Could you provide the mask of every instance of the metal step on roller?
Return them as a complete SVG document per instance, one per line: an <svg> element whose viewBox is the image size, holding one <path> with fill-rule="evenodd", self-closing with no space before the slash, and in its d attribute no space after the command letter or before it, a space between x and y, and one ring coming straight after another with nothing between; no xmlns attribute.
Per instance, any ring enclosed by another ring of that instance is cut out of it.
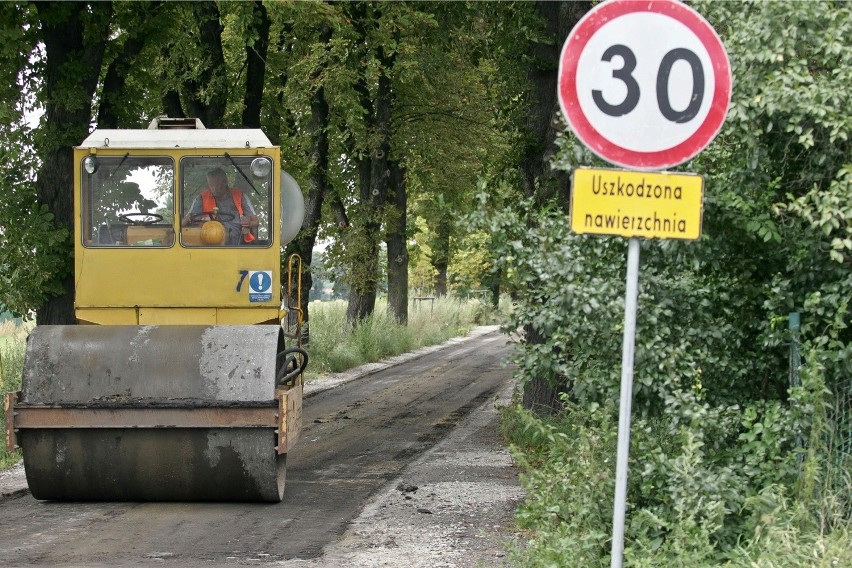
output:
<svg viewBox="0 0 852 568"><path fill-rule="evenodd" d="M300 374L308 360L301 350L286 350L280 325L155 326L76 326L37 326L29 337L21 391L7 400L7 443L22 447L26 477L34 498L48 500L217 501L281 501L284 489L287 451L297 440L301 423L302 387Z"/></svg>

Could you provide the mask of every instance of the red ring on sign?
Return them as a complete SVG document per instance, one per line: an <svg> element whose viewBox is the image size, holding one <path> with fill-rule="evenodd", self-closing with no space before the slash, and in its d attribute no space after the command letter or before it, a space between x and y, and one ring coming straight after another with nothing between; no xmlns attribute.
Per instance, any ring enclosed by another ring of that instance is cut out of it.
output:
<svg viewBox="0 0 852 568"><path fill-rule="evenodd" d="M560 59L558 91L560 106L573 131L591 150L605 160L618 165L643 170L665 169L688 161L708 145L719 132L726 117L730 101L732 82L729 60L721 40L709 23L698 13L681 3L667 0L611 0L600 5L592 10L577 23L564 45ZM614 143L599 133L583 112L577 96L576 85L578 63L580 56L591 38L602 26L619 17L638 12L652 12L667 16L681 23L693 32L706 49L712 62L715 84L709 112L700 126L690 137L677 145L667 149L651 152L640 152L624 148Z"/></svg>

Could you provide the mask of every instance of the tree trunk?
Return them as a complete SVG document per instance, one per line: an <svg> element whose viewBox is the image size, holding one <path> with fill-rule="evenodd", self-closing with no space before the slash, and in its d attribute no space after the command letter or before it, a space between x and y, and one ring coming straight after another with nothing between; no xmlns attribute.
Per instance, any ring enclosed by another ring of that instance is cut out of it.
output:
<svg viewBox="0 0 852 568"><path fill-rule="evenodd" d="M557 96L558 64L562 46L570 30L591 7L591 2L552 2L538 0L535 8L546 24L544 37L552 41L530 42L528 56L531 62L527 76L530 89L526 94L527 112L524 127L529 142L526 146L520 163L524 188L527 197L535 197L537 205L542 205L554 199L567 211L569 204L569 176L567 172L552 170L550 163L557 150L555 141L558 130L559 105Z"/></svg>
<svg viewBox="0 0 852 568"><path fill-rule="evenodd" d="M355 250L359 256L351 260L351 289L347 311L347 321L356 323L374 313L379 273L378 257L383 209L386 203L390 178L389 159L391 144L393 95L390 74L394 64L395 56L385 52L383 46L379 44L376 48L376 56L381 64L375 97L371 100L365 76L361 78L355 88L360 94L368 126L378 139L378 144L368 148L368 154L359 160L360 196L359 203L362 221L361 230L352 235L359 240ZM364 37L364 22L357 23L356 27ZM367 69L361 69L362 75Z"/></svg>
<svg viewBox="0 0 852 568"><path fill-rule="evenodd" d="M378 210L374 206L381 197L378 187L374 187L374 159L366 157L359 160L359 178L361 214L361 225L347 230L350 249L350 272L351 286L347 309L347 321L354 324L359 323L374 312L377 290L378 273L379 237L381 227L378 217Z"/></svg>
<svg viewBox="0 0 852 568"><path fill-rule="evenodd" d="M253 4L253 12L252 25L257 37L253 45L246 45L246 87L242 117L242 127L247 128L260 128L260 120L266 69L266 63L269 41L270 22L267 11L261 0L256 0Z"/></svg>
<svg viewBox="0 0 852 568"><path fill-rule="evenodd" d="M483 285L490 291L491 301L492 306L495 310L499 308L499 304L501 287L501 283L505 277L505 271L503 270L497 273L488 273L482 280Z"/></svg>
<svg viewBox="0 0 852 568"><path fill-rule="evenodd" d="M377 292L378 258L378 243L375 239L378 234L378 227L368 227L369 222L359 230L351 227L348 231L350 237L354 237L357 241L354 245L355 250L359 252L359 257L353 260L352 272L354 277L350 289L346 315L347 323L356 324L364 320L374 312Z"/></svg>
<svg viewBox="0 0 852 568"><path fill-rule="evenodd" d="M564 382L541 379L534 379L524 384L522 396L522 404L524 408L544 414L555 413L564 407L559 397L570 390L570 386ZM525 326L524 341L529 344L541 344L545 342L545 338L532 326Z"/></svg>
<svg viewBox="0 0 852 568"><path fill-rule="evenodd" d="M448 216L445 212L441 217L434 229L435 233L434 237L430 243L432 251L430 261L436 272L434 284L436 296L441 297L447 295L448 291L448 280L447 275L450 256L450 238L452 230L452 225Z"/></svg>
<svg viewBox="0 0 852 568"><path fill-rule="evenodd" d="M200 80L188 80L184 85L186 92L185 106L190 117L200 118L207 128L221 128L228 98L228 87L222 42L223 27L220 21L220 13L216 2L204 1L192 4L193 13L199 25L199 35L202 51L205 55L200 64Z"/></svg>
<svg viewBox="0 0 852 568"><path fill-rule="evenodd" d="M92 112L91 105L103 59L113 4L96 2L89 4L87 18L91 26L88 30L79 16L87 11L78 4L61 2L34 3L40 19L45 52L45 124L39 147L42 163L36 182L38 203L47 205L54 216L57 227L65 228L73 236L73 146L78 144L87 136ZM75 324L74 308L73 247L71 240L62 245L67 248L69 261L66 274L62 279L64 293L49 300L37 309L37 323L42 324Z"/></svg>
<svg viewBox="0 0 852 568"><path fill-rule="evenodd" d="M149 4L137 3L129 5L135 10L134 16L139 25L128 30L128 36L121 50L110 63L104 78L99 101L97 123L99 128L116 128L129 125L123 124L118 115L122 109L125 98L125 87L128 74L145 45L145 39L152 26L158 25L155 16L162 2L154 1Z"/></svg>
<svg viewBox="0 0 852 568"><path fill-rule="evenodd" d="M391 318L402 325L406 325L408 321L408 257L406 237L407 227L406 213L407 209L407 196L403 168L396 162L392 160L389 164L390 170L390 191L389 201L392 207L394 218L388 221L388 226L386 231L388 290L388 313Z"/></svg>
<svg viewBox="0 0 852 568"><path fill-rule="evenodd" d="M138 55L145 43L139 37L132 37L127 39L121 52L109 66L103 83L97 120L98 128L117 128L119 124L118 111L121 105L125 85L126 71L132 64L133 59Z"/></svg>
<svg viewBox="0 0 852 568"><path fill-rule="evenodd" d="M173 118L185 118L186 116L182 106L179 92L175 89L168 89L162 97L161 103L166 116ZM169 81L165 73L163 73L163 81Z"/></svg>
<svg viewBox="0 0 852 568"><path fill-rule="evenodd" d="M440 261L433 262L433 267L438 272L436 272L434 284L435 288L435 295L438 297L446 296L448 292L448 283L447 278L448 264L445 259Z"/></svg>
<svg viewBox="0 0 852 568"><path fill-rule="evenodd" d="M369 283L364 283L360 289L352 288L350 291L347 307L346 318L347 322L354 324L358 324L375 312L376 294L376 285L369 286Z"/></svg>
<svg viewBox="0 0 852 568"><path fill-rule="evenodd" d="M311 98L311 114L309 126L314 146L311 153L307 192L305 199L305 215L300 233L288 248L285 261L292 252L301 255L304 266L302 277L300 308L303 316L303 327L302 342L306 345L310 342L309 309L309 296L313 283L310 267L314 248L321 220L323 202L328 192L327 176L329 165L329 141L328 136L329 108L321 82ZM331 38L332 32L330 27L324 26L319 38L323 45L327 45ZM324 69L317 69L313 76L317 82L324 73Z"/></svg>
<svg viewBox="0 0 852 568"><path fill-rule="evenodd" d="M274 84L277 94L275 98L277 105L270 105L265 110L269 119L265 131L273 144L280 145L281 141L297 134L297 126L291 110L287 107L285 99L285 90L290 77L285 69L278 76ZM275 51L282 55L289 57L293 50L294 41L293 36L294 22L288 21L281 24L276 43Z"/></svg>
<svg viewBox="0 0 852 568"><path fill-rule="evenodd" d="M551 169L550 162L557 150L555 143L557 119L559 108L557 96L557 76L560 51L570 30L591 7L590 2L558 2L536 1L536 9L546 23L545 36L548 41L530 43L528 54L531 61L544 63L531 65L528 75L529 90L527 94L528 109L524 126L527 139L531 141L524 150L520 164L525 193L529 197L534 197L536 204L540 206L554 200L567 212L569 204L570 186L568 173ZM535 377L523 386L523 404L525 408L541 412L554 412L560 408L559 395L568 389L569 385L557 384L543 377ZM542 344L547 339L531 326L525 328L525 342L532 344Z"/></svg>

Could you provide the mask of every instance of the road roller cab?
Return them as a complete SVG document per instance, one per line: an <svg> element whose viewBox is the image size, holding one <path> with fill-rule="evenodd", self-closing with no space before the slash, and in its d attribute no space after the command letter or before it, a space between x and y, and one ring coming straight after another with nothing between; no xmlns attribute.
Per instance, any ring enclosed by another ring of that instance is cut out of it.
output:
<svg viewBox="0 0 852 568"><path fill-rule="evenodd" d="M280 149L257 129L206 129L196 120L156 119L147 130L96 129L74 152L75 252L75 310L78 326L36 326L28 341L21 391L6 398L7 447L22 447L28 483L34 498L69 500L281 500L287 454L298 437L301 419L302 375L308 356L299 346L298 259L291 259L284 283L281 276L281 249L300 230L305 206L297 183L281 169Z"/></svg>
<svg viewBox="0 0 852 568"><path fill-rule="evenodd" d="M298 187L287 174L281 172L279 148L272 145L260 130L226 130L194 128L161 128L175 123L158 120L147 130L95 130L75 151L75 201L78 223L75 247L75 309L79 322L111 325L236 324L278 323L281 301L280 248L298 232L304 211ZM212 195L208 174L226 176L227 192L222 197Z"/></svg>

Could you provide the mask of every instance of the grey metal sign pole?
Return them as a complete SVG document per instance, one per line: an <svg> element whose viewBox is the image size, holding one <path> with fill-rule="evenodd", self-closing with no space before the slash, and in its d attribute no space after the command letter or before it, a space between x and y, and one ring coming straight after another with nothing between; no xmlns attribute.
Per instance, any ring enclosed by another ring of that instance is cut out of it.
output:
<svg viewBox="0 0 852 568"><path fill-rule="evenodd" d="M623 559L628 463L630 440L630 430L636 326L636 318L638 298L638 278L640 254L640 245L639 238L629 238L628 246L624 325L622 353L622 367L620 391L619 419L617 449L616 478L613 520L613 532L611 552L611 568L621 568Z"/></svg>

